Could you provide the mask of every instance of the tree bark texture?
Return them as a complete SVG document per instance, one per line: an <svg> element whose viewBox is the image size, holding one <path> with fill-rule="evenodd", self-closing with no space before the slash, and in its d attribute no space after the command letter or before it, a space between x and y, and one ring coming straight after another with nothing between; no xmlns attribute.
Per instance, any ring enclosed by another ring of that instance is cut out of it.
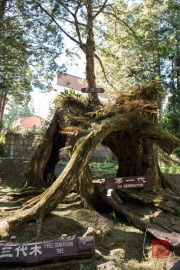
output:
<svg viewBox="0 0 180 270"><path fill-rule="evenodd" d="M87 33L86 46L86 76L87 84L89 88L94 88L96 87L95 68L94 56L95 50L95 45L93 29L94 27L93 6L92 1L88 1L87 8L87 25L86 29ZM99 99L97 93L90 93L89 96L89 101L90 105L92 103L96 105L100 104Z"/></svg>
<svg viewBox="0 0 180 270"><path fill-rule="evenodd" d="M0 134L2 130L2 122L5 109L6 104L8 99L7 98L7 93L3 90L3 84L0 88ZM0 3L0 33L2 30L3 26L3 22L5 13L8 0L2 0Z"/></svg>
<svg viewBox="0 0 180 270"><path fill-rule="evenodd" d="M0 92L1 90L0 99L0 134L2 130L2 122L3 118L6 105L8 100L7 95L7 93L4 93L4 92L1 88Z"/></svg>
<svg viewBox="0 0 180 270"><path fill-rule="evenodd" d="M85 137L76 145L75 150L69 162L64 170L54 183L45 191L40 195L25 203L21 209L16 211L12 216L8 217L6 225L7 227L6 229L15 225L19 225L30 220L39 218L41 220L50 212L57 207L57 206L65 197L76 183L81 174L85 172L84 169L87 165L89 159L97 144L101 142L110 134L115 133L121 130L135 133L135 129L137 129L139 134L143 137L150 139L156 142L156 144L160 145L162 149L169 153L173 151L173 150L180 142L177 138L162 129L144 118L140 117L136 117L136 122L133 115L132 117L132 121L124 123L123 119L116 117L104 121L99 125ZM88 190L92 197L93 196L92 191ZM162 138L164 143L162 143ZM89 186L86 188L89 189Z"/></svg>
<svg viewBox="0 0 180 270"><path fill-rule="evenodd" d="M86 165L83 170L81 174L77 180L77 190L81 197L81 201L84 207L92 209L96 202L96 199L94 185L92 181L92 178L90 170L88 165Z"/></svg>
<svg viewBox="0 0 180 270"><path fill-rule="evenodd" d="M2 29L4 17L5 12L6 8L6 7L8 0L1 0L0 5L0 29Z"/></svg>
<svg viewBox="0 0 180 270"><path fill-rule="evenodd" d="M168 140L170 139L171 135L166 135L162 129L160 131L160 127L150 121L144 122L143 118L137 118L132 115L129 119L131 129L129 130L125 128L124 129L114 133L110 133L102 142L102 144L108 146L116 156L118 160L119 165L118 170L116 176L121 176L125 177L135 175L133 176L144 175L152 175L154 179L154 184L153 189L156 191L161 191L162 188L161 177L159 173L158 156L158 149L157 145L169 154L173 151L169 148L169 144ZM172 144L173 148L177 147L175 140ZM139 124L143 127L139 130ZM123 124L126 125L126 123Z"/></svg>
<svg viewBox="0 0 180 270"><path fill-rule="evenodd" d="M156 224L153 220L153 223L145 222L143 221L139 218L128 211L126 209L123 204L121 200L117 195L115 191L111 190L111 192L107 192L107 189L104 187L100 187L99 190L99 195L107 204L111 206L112 209L121 215L125 216L133 225L141 230L149 232L152 236L158 239L169 241L170 244L173 248L176 253L180 254L180 234L176 232L169 232L163 225L159 224ZM167 232L162 232L161 230L163 226ZM137 195L136 198L135 197L133 198L137 200Z"/></svg>
<svg viewBox="0 0 180 270"><path fill-rule="evenodd" d="M52 120L50 125L47 130L43 140L39 145L34 155L31 160L29 172L25 174L25 179L23 189L29 186L42 188L43 187L48 187L55 179L54 172L55 166L59 158L59 150L65 146L66 139L66 135L62 134L60 131L62 130L62 126L64 122L63 115L61 110L57 110Z"/></svg>

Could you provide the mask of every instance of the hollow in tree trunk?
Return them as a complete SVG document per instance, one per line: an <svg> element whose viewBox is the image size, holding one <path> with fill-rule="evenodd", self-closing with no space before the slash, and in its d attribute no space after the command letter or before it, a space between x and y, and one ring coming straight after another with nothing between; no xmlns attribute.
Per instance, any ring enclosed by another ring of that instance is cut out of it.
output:
<svg viewBox="0 0 180 270"><path fill-rule="evenodd" d="M42 221L44 217L56 207L65 197L76 183L81 174L84 173L90 157L97 144L101 142L109 136L125 131L136 136L138 134L143 138L151 140L168 153L171 153L175 147L179 144L179 140L153 123L141 117L136 117L135 119L133 115L130 118L130 122L125 124L123 120L116 117L104 121L99 125L79 142L77 144L70 160L65 169L52 185L48 189L38 196L25 203L21 209L16 211L12 216L8 217L7 222L1 223L1 229L7 229L15 225L19 225L30 220L39 218ZM88 179L86 190L89 191L89 197L92 198L95 194L92 189L91 183ZM155 183L159 181L160 175L156 176ZM153 168L150 164L148 168Z"/></svg>
<svg viewBox="0 0 180 270"><path fill-rule="evenodd" d="M65 146L66 139L66 135L62 134L60 131L62 130L62 126L64 122L63 116L61 110L57 110L45 134L43 141L39 145L34 155L31 160L30 167L28 171L25 175L25 180L23 184L23 190L27 187L47 188L55 179L54 173L55 167L59 159L59 150Z"/></svg>

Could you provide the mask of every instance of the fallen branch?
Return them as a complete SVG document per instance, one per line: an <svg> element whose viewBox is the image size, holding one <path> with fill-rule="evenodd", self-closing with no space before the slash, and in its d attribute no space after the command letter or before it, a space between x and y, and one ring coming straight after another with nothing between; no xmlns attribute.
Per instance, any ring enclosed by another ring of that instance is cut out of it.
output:
<svg viewBox="0 0 180 270"><path fill-rule="evenodd" d="M147 223L143 221L131 214L123 208L123 205L121 200L116 193L115 190L109 190L108 191L106 187L99 187L99 195L107 204L111 206L111 208L121 215L125 216L134 226L144 231L148 232L157 239L169 241L169 243L173 248L176 253L180 253L180 234L175 232L163 232L157 229L153 228L153 226L151 223Z"/></svg>

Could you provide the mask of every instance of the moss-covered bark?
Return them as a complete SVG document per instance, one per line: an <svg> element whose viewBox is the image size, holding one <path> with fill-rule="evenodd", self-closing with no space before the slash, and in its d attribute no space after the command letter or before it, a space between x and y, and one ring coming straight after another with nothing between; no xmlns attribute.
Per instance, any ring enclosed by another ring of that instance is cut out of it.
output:
<svg viewBox="0 0 180 270"><path fill-rule="evenodd" d="M110 148L117 158L119 163L118 171L117 172L117 176L131 176L148 175L152 175L154 179L154 185L153 187L154 191L161 191L163 183L165 179L160 172L158 162L158 149L157 145L161 147L163 150L169 154L172 152L172 149L176 148L178 144L178 139L174 140L173 136L160 128L159 126L144 118L138 117L133 115L129 116L129 125L128 129L126 123L123 124L124 129L117 132L111 133L107 136L105 138L102 143Z"/></svg>
<svg viewBox="0 0 180 270"><path fill-rule="evenodd" d="M149 219L148 223L147 221L143 221L137 214L134 214L127 210L121 199L118 197L115 191L110 192L109 191L107 196L107 189L104 187L100 187L99 190L99 196L109 205L110 205L113 210L127 218L133 225L143 231L149 232L152 236L158 239L165 240L169 242L174 251L180 254L180 244L179 240L180 238L180 234L171 230L170 230L163 225L165 224L160 224L154 221L154 218L152 218L152 223ZM122 198L128 200L128 195L130 199L132 199L137 202L138 200L141 204L143 201L146 205L147 204L154 202L155 204L155 199L149 198L146 202L142 197L129 193L131 192L125 192L123 197L123 193L121 191L120 196ZM167 212L174 213L174 207L170 205L171 206L167 205L167 202L163 202L160 208L161 209L165 210ZM158 194L155 194L151 197L155 198ZM148 197L148 194L145 195ZM162 199L161 197L161 201L163 201Z"/></svg>
<svg viewBox="0 0 180 270"><path fill-rule="evenodd" d="M94 186L92 179L91 173L88 165L86 165L83 169L82 173L79 176L79 177L76 182L77 184L77 190L81 197L81 201L84 207L92 209L96 202L96 198Z"/></svg>
<svg viewBox="0 0 180 270"><path fill-rule="evenodd" d="M62 173L52 185L45 191L40 195L31 200L24 204L22 208L18 210L11 216L7 220L6 225L10 226L18 225L25 222L30 220L39 218L41 220L50 212L62 201L72 188L79 178L83 175L84 179L86 174L88 161L97 144L101 142L110 134L113 134L122 131L122 130L131 133L135 128L132 124L132 122L124 124L124 120L117 117L113 118L108 120L103 121L100 125L96 125L96 128L92 131L77 144L70 160L66 167ZM134 123L136 127L141 135L143 137L154 140L154 137L157 144L163 146L162 141L161 143L162 137L161 131L163 134L163 139L165 143L165 150L172 151L179 142L179 140L165 131L164 131L147 120L140 117ZM92 183L91 184L92 179L88 176L88 181L84 184L82 181L79 186L79 190L83 190L81 192L82 195L84 189L83 185L87 185L86 190L90 195L91 200L94 195L94 191ZM149 127L146 129L143 127Z"/></svg>
<svg viewBox="0 0 180 270"><path fill-rule="evenodd" d="M31 160L30 166L28 171L29 172L25 174L25 180L23 185L23 189L30 186L32 187L36 187L40 188L45 187L47 188L54 178L53 171L58 160L59 149L64 147L65 145L66 140L66 136L61 133L62 127L64 122L64 118L61 110L57 110L45 134L44 138L40 144L39 145L34 155Z"/></svg>

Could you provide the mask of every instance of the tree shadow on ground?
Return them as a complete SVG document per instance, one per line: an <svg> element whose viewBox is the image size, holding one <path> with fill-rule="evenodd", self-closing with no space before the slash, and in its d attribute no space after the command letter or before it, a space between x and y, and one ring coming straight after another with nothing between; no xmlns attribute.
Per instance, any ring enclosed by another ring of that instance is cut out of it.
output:
<svg viewBox="0 0 180 270"><path fill-rule="evenodd" d="M129 270L140 269L153 269L152 266L151 249L151 243L152 237L147 234L145 238L145 233L136 228L125 218L116 213L113 213L112 209L107 206L103 202L99 202L98 208L94 211L81 208L77 193L69 196L43 220L42 228L39 236L37 239L37 224L35 220L31 222L25 223L18 227L13 228L9 235L16 235L18 243L35 242L47 241L53 239L60 239L64 233L69 237L71 237L76 234L79 238L85 233L90 226L97 230L101 229L104 235L104 239L102 243L96 243L96 249L101 253L89 259L77 260L67 260L63 262L43 263L42 265L31 267L17 266L0 266L0 269L21 269L25 270L52 269L75 270L79 269L96 270L97 266L112 259L110 255L110 251L116 249L120 249L125 252L116 259L117 263L117 269ZM148 218L153 216L155 207L149 206L130 204L126 204L128 209L138 216L138 212L143 213L142 219ZM169 220L170 216L160 211L154 220L161 223L164 218ZM168 264L167 268L164 269L169 269L174 265L178 258L173 258L172 265ZM141 266L145 261L144 254L146 257L146 262L151 262L151 266ZM163 269L162 264L159 269ZM144 212L142 212L142 208L144 208Z"/></svg>

